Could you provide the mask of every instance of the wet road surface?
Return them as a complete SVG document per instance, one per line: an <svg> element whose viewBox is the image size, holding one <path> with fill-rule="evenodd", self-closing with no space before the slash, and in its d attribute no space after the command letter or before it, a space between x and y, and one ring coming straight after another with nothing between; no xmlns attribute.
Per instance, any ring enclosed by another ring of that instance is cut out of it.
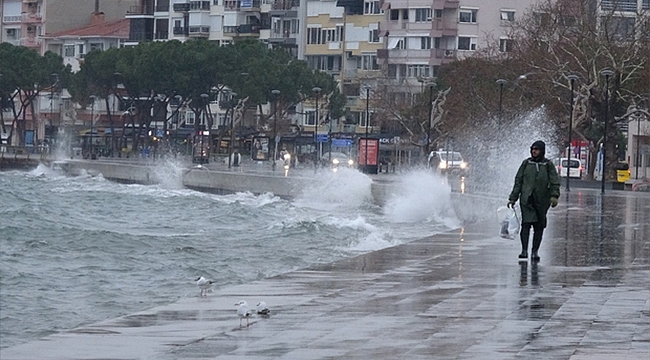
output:
<svg viewBox="0 0 650 360"><path fill-rule="evenodd" d="M339 262L302 270L248 284L219 289L205 297L186 298L176 303L57 334L38 341L2 350L1 359L389 359L650 359L650 194L611 191L601 197L600 191L573 189L549 215L549 224L540 251L540 263L518 262L519 241L500 238L497 223L486 219L457 230ZM272 311L269 316L253 316L248 327L240 327L234 304L244 299L252 306L264 300Z"/></svg>

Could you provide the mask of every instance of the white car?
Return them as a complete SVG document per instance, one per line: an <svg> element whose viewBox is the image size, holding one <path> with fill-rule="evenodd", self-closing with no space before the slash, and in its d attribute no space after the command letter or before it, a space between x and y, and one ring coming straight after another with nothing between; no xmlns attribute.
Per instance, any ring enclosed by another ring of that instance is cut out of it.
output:
<svg viewBox="0 0 650 360"><path fill-rule="evenodd" d="M469 167L468 163L464 161L462 155L458 152L441 149L437 151L431 151L428 158L429 167L434 171L441 174L445 174L447 173L457 175L466 176L468 175Z"/></svg>
<svg viewBox="0 0 650 360"><path fill-rule="evenodd" d="M569 167L569 158L559 158L555 160L555 164L557 167L557 171L560 177L566 177L568 171L569 178L582 178L583 167L581 161L577 159L571 158Z"/></svg>

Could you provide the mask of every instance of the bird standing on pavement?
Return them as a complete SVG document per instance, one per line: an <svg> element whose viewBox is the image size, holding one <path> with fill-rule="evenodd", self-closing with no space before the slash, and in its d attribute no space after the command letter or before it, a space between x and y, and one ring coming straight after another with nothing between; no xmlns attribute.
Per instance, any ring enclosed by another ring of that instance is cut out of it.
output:
<svg viewBox="0 0 650 360"><path fill-rule="evenodd" d="M200 295L201 297L206 296L208 291L211 287L213 283L211 280L205 279L202 275L195 280L200 290Z"/></svg>
<svg viewBox="0 0 650 360"><path fill-rule="evenodd" d="M252 312L249 308L247 302L242 300L241 302L235 304L235 306L238 306L237 313L240 319L240 328L242 325L242 321L245 317L246 318L247 322L247 328L249 325L249 319L252 314Z"/></svg>

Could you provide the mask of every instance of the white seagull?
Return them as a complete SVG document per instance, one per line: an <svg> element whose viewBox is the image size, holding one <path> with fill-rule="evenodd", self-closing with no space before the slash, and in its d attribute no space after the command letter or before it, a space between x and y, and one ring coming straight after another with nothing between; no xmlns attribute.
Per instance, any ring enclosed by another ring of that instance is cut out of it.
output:
<svg viewBox="0 0 650 360"><path fill-rule="evenodd" d="M270 312L269 308L268 308L266 303L263 301L262 301L258 303L256 307L256 313L260 315L268 315Z"/></svg>
<svg viewBox="0 0 650 360"><path fill-rule="evenodd" d="M200 296L207 296L208 291L211 287L213 283L213 281L206 279L202 276L201 276L194 280L198 283L197 284L200 289Z"/></svg>
<svg viewBox="0 0 650 360"><path fill-rule="evenodd" d="M238 303L235 304L235 306L238 306L237 313L240 319L240 328L242 325L242 321L245 317L247 321L247 328L249 325L249 319L252 314L252 312L248 307L248 306L247 302L242 300Z"/></svg>

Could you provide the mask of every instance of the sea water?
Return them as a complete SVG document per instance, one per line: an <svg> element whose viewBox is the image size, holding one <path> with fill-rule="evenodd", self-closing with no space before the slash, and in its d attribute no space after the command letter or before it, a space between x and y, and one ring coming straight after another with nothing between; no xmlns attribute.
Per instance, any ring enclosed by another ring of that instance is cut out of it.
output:
<svg viewBox="0 0 650 360"><path fill-rule="evenodd" d="M396 180L397 192L382 208L372 203L370 189L371 180L365 175L353 170L320 173L313 187L294 200L283 200L271 194L238 193L230 195L214 195L181 188L179 166L164 164L157 170L167 177L160 185L128 185L107 181L103 177L86 175L72 177L42 166L31 172L0 172L0 347L4 348L69 329L199 295L194 279L201 275L214 281L217 288L265 278L322 263L327 263L411 241L460 226L450 203L450 188L429 172L418 171L405 174Z"/></svg>

